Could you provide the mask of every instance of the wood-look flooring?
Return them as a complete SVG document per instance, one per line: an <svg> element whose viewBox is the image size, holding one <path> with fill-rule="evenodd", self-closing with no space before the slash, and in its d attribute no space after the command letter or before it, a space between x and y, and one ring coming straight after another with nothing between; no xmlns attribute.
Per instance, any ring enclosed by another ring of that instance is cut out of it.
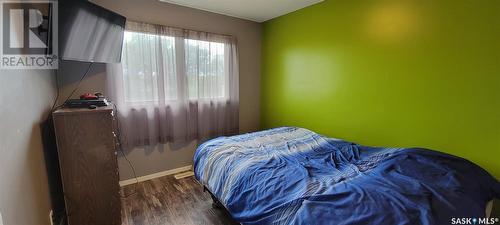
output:
<svg viewBox="0 0 500 225"><path fill-rule="evenodd" d="M172 176L165 176L137 184L137 189L134 184L122 187L122 220L122 225L193 225L204 224L208 225L231 224L237 224L224 209L213 207L211 197L209 193L203 191L203 187L192 177L185 178L177 180Z"/></svg>

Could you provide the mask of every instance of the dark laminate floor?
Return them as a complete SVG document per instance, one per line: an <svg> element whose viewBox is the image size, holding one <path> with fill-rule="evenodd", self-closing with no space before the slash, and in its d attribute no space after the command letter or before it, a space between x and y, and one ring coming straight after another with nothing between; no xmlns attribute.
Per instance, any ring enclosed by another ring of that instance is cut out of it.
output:
<svg viewBox="0 0 500 225"><path fill-rule="evenodd" d="M193 177L177 180L172 176L167 176L139 183L137 187L137 193L126 198L122 198L122 217L123 225L162 225L173 224L177 225L204 224L239 224L232 220L225 210L212 207L212 201L210 196L207 192L203 192L203 187L197 183ZM134 193L135 185L129 185L122 188L122 194L127 195Z"/></svg>

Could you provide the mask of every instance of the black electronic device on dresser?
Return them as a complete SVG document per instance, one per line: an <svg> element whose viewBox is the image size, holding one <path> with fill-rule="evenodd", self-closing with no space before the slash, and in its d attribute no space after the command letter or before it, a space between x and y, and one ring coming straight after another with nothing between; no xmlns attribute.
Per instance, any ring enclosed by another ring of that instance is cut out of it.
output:
<svg viewBox="0 0 500 225"><path fill-rule="evenodd" d="M109 105L108 101L104 98L101 98L97 99L89 99L91 100L83 99L69 99L69 100L65 102L64 106L70 108L88 108L91 106L102 107L107 106Z"/></svg>

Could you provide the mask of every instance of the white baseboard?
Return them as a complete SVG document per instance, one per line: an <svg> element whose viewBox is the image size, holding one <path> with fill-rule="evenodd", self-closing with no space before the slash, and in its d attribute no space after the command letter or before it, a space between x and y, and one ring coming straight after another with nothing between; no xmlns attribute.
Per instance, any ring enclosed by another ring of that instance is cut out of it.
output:
<svg viewBox="0 0 500 225"><path fill-rule="evenodd" d="M194 172L192 171L187 171L185 172L176 174L175 176L174 174L174 178L178 180L181 179L189 177L194 176Z"/></svg>
<svg viewBox="0 0 500 225"><path fill-rule="evenodd" d="M121 187L136 183L138 180L138 182L142 182L156 178L157 178L183 172L191 170L192 166L193 165L188 165L190 166L186 166L173 169L156 173L139 177L137 177L137 180L134 178L121 181L120 180L119 184Z"/></svg>

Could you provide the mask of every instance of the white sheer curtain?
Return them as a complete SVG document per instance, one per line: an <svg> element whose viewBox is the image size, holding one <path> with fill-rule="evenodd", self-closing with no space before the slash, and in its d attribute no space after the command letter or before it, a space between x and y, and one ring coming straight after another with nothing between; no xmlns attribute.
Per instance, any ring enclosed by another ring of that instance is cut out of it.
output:
<svg viewBox="0 0 500 225"><path fill-rule="evenodd" d="M203 140L211 137L234 134L238 133L239 116L239 74L236 41L233 37L150 24L127 21L123 47L122 64L109 64L107 70L108 96L117 105L121 132L121 140L123 145L127 147L141 146L180 141Z"/></svg>

